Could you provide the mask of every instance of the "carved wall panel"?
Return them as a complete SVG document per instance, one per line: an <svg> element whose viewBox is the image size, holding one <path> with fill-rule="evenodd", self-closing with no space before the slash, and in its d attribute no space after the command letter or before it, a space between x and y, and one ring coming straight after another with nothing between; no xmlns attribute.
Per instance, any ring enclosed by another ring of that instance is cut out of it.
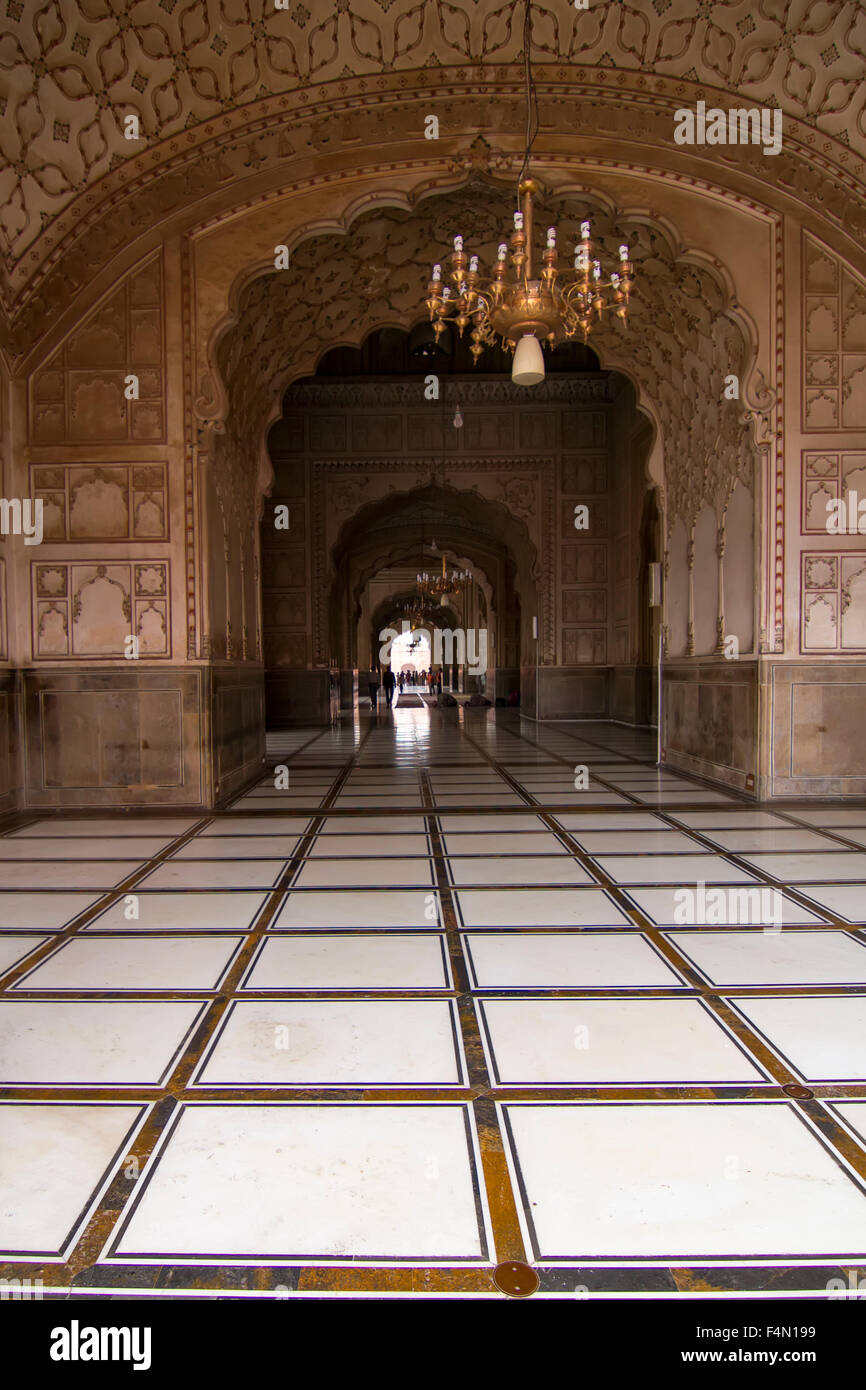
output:
<svg viewBox="0 0 866 1390"><path fill-rule="evenodd" d="M288 270L253 278L241 292L232 324L218 344L217 363L228 394L230 417L239 435L253 436L273 410L276 386L313 370L322 352L336 341L358 343L377 325L414 323L424 298L431 262L440 258L457 224L485 262L494 261L501 230L511 217L511 196L499 185L480 178L458 191L423 199L410 211L382 207L361 213L346 235L315 234L295 246ZM581 219L592 206L594 236L611 257L627 235L640 287L632 307L628 337L605 320L592 339L604 365L630 370L661 423L668 515L693 521L705 501L721 508L737 477L752 482L755 457L750 424L739 409L728 409L722 393L726 375L747 372L750 347L743 324L733 311L732 293L708 258L682 254L668 230L643 218L626 217L592 195L579 199L550 191L539 201L538 221L557 225L563 245L578 239ZM517 451L600 450L607 444L604 411L564 410L560 421L536 405L536 392L517 421ZM324 411L314 430L313 449L334 457L352 446L350 424L336 412ZM444 410L432 403L427 421L423 401L417 399L412 441L443 439L448 453L465 453L470 445L438 425ZM364 426L365 453L380 439L379 453L399 455L408 438L389 412L382 411L377 424ZM472 383L461 389L461 406L471 401ZM385 246L391 274L383 277L381 259Z"/></svg>
<svg viewBox="0 0 866 1390"><path fill-rule="evenodd" d="M803 277L803 429L809 431L828 431L866 428L866 285L824 246L804 231Z"/></svg>
<svg viewBox="0 0 866 1390"><path fill-rule="evenodd" d="M77 564L60 561L31 563L31 578L33 625L33 653L35 659L126 657L128 637L137 636L139 659L170 657L169 563L161 561Z"/></svg>
<svg viewBox="0 0 866 1390"><path fill-rule="evenodd" d="M166 465L156 464L31 465L30 472L32 496L43 501L44 539L54 541L131 540L148 541L169 539Z"/></svg>
<svg viewBox="0 0 866 1390"><path fill-rule="evenodd" d="M563 584L599 584L606 581L608 573L608 554L606 545L587 543L578 545L562 545L561 550L561 576Z"/></svg>
<svg viewBox="0 0 866 1390"><path fill-rule="evenodd" d="M562 636L563 664L569 666L584 664L605 664L607 659L606 634L605 629L563 629Z"/></svg>
<svg viewBox="0 0 866 1390"><path fill-rule="evenodd" d="M846 503L846 519L855 529L849 534L856 534L857 517L853 508L849 516L847 509L852 493L856 493L858 501L866 501L866 452L847 452L831 451L825 452L803 451L801 480L802 518L801 528L803 534L827 534L828 521L832 515L828 505L842 498Z"/></svg>
<svg viewBox="0 0 866 1390"><path fill-rule="evenodd" d="M866 551L805 553L802 557L801 624L801 649L804 653L860 651L866 649Z"/></svg>
<svg viewBox="0 0 866 1390"><path fill-rule="evenodd" d="M75 329L49 363L31 377L29 415L30 438L34 444L134 442L146 443L165 439L164 362L164 338L162 296L162 259L161 252L128 276ZM127 381L133 375L137 383Z"/></svg>

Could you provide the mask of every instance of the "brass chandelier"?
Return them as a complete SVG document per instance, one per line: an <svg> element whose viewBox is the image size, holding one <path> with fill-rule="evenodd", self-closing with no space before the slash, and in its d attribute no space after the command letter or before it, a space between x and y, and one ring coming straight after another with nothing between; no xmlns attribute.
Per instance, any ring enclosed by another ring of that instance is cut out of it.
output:
<svg viewBox="0 0 866 1390"><path fill-rule="evenodd" d="M424 598L436 598L440 600L449 594L463 592L472 575L468 570L452 570L449 576L446 571L446 556L442 554L442 574L419 573L415 576L420 596Z"/></svg>
<svg viewBox="0 0 866 1390"><path fill-rule="evenodd" d="M573 269L560 267L556 227L548 227L540 273L534 263L533 198L539 187L527 174L538 121L537 100L531 69L531 0L527 0L524 27L527 121L526 148L518 186L518 208L509 244L501 241L492 275L483 274L478 255L466 255L462 235L455 235L449 269L444 280L441 263L433 266L426 304L437 342L449 321L455 323L460 337L471 323L471 352L476 365L485 347L500 344L514 353L512 381L527 386L538 384L545 376L541 340L553 345L560 337L571 338L580 330L584 343L607 309L622 321L626 321L633 281L628 245L620 245L618 267L605 276L591 237L590 221L581 222L581 238L575 248Z"/></svg>

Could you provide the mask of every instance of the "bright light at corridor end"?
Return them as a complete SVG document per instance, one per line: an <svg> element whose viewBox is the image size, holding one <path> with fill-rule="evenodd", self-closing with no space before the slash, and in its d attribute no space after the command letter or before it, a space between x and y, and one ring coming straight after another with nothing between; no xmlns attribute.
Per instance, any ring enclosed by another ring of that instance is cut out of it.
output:
<svg viewBox="0 0 866 1390"><path fill-rule="evenodd" d="M515 351L512 370L512 380L515 384L523 386L534 386L543 381L545 376L544 360L541 347L536 337L532 334L524 334L518 343Z"/></svg>

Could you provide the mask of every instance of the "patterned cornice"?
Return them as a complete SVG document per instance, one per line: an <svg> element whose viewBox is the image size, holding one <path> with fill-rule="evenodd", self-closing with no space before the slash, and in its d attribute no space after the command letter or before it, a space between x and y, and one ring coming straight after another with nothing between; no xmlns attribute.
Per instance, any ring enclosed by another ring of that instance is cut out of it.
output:
<svg viewBox="0 0 866 1390"><path fill-rule="evenodd" d="M285 409L330 409L351 406L368 408L378 406L416 406L423 376L418 381L330 383L296 383L289 387L283 399ZM532 393L532 404L613 403L621 386L621 380L608 373L588 374L560 379L549 375ZM475 404L526 404L526 390L504 379L476 380L451 377L442 383L441 400L446 403L459 400L461 406ZM435 371L435 363L431 363L430 371Z"/></svg>

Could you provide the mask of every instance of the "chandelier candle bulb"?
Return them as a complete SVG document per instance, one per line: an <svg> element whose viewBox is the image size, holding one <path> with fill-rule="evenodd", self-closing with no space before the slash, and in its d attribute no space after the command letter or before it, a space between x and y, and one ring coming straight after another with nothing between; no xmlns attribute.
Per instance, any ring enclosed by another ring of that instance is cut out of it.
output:
<svg viewBox="0 0 866 1390"><path fill-rule="evenodd" d="M627 245L621 245L619 248L619 254L621 262L627 262L629 257L629 249Z"/></svg>
<svg viewBox="0 0 866 1390"><path fill-rule="evenodd" d="M453 244L454 244L454 252L463 252L463 237L460 235L455 235Z"/></svg>
<svg viewBox="0 0 866 1390"><path fill-rule="evenodd" d="M505 262L507 256L508 248L506 243L500 243L498 250L498 262Z"/></svg>
<svg viewBox="0 0 866 1390"><path fill-rule="evenodd" d="M437 283L441 281L441 265L437 263L433 266L432 277L433 281Z"/></svg>
<svg viewBox="0 0 866 1390"><path fill-rule="evenodd" d="M556 248L556 227L549 227L547 233L547 248Z"/></svg>
<svg viewBox="0 0 866 1390"><path fill-rule="evenodd" d="M514 227L516 231L523 231L524 225L524 218L522 212L516 211L514 214Z"/></svg>
<svg viewBox="0 0 866 1390"><path fill-rule="evenodd" d="M588 241L590 237L590 221L583 221L581 224L581 236L584 241Z"/></svg>
<svg viewBox="0 0 866 1390"><path fill-rule="evenodd" d="M477 275L479 266L479 258L477 255L473 255L470 259L469 271Z"/></svg>

